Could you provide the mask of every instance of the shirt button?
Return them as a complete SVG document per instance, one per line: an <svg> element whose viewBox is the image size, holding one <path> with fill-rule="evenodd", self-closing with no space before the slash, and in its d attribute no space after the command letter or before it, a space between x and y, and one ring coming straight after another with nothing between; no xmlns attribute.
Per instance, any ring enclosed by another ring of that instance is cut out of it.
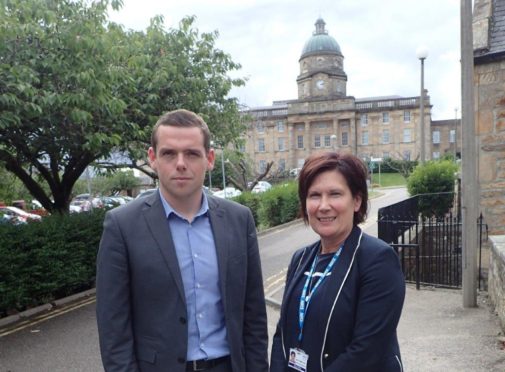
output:
<svg viewBox="0 0 505 372"><path fill-rule="evenodd" d="M201 318L199 319L203 318L203 314L201 313L199 313L198 316L198 318Z"/></svg>
<svg viewBox="0 0 505 372"><path fill-rule="evenodd" d="M195 253L194 256L194 258L198 258L198 254Z"/></svg>
<svg viewBox="0 0 505 372"><path fill-rule="evenodd" d="M201 288L201 287L200 283L197 283L196 286L197 288Z"/></svg>

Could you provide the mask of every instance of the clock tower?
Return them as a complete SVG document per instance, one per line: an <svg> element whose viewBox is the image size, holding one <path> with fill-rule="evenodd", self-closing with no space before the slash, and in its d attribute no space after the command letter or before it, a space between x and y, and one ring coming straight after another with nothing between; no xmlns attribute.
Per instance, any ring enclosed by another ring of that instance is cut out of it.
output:
<svg viewBox="0 0 505 372"><path fill-rule="evenodd" d="M340 47L334 38L328 35L328 33L325 29L325 21L320 17L315 23L316 29L311 38L305 44L299 61L300 67L300 74L297 78L298 90L298 98L299 100L321 97L345 97L347 77L343 69L343 56L341 52Z"/></svg>

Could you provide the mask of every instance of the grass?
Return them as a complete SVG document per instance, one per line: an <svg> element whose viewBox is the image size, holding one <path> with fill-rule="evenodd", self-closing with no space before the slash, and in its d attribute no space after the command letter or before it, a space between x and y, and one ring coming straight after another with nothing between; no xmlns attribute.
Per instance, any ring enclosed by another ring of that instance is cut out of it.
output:
<svg viewBox="0 0 505 372"><path fill-rule="evenodd" d="M405 186L406 184L406 180L403 176L398 173L381 173L380 176L380 183L379 180L379 175L378 173L374 173L372 179L372 183L376 186L382 187L399 186Z"/></svg>

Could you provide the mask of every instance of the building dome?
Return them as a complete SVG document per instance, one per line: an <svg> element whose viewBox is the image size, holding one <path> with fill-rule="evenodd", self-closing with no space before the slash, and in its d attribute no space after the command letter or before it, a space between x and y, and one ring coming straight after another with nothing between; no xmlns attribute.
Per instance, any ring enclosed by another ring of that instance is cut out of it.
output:
<svg viewBox="0 0 505 372"><path fill-rule="evenodd" d="M326 54L335 54L342 55L339 44L337 42L333 37L329 36L327 31L325 29L325 24L324 19L320 18L315 22L316 30L312 36L305 44L300 59L310 55L325 53Z"/></svg>

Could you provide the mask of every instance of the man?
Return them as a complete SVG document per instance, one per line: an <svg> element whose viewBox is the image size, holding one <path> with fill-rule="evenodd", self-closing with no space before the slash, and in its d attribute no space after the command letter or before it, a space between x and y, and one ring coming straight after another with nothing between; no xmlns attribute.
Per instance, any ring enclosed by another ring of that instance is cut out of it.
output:
<svg viewBox="0 0 505 372"><path fill-rule="evenodd" d="M206 171L213 168L215 155L210 146L210 134L207 125L198 115L186 110L176 110L161 116L153 130L148 155L151 166L157 173L159 180L159 191L107 212L97 260L97 319L103 365L106 371L159 371L260 372L268 370L266 312L256 231L250 210L236 203L204 195L202 187Z"/></svg>

